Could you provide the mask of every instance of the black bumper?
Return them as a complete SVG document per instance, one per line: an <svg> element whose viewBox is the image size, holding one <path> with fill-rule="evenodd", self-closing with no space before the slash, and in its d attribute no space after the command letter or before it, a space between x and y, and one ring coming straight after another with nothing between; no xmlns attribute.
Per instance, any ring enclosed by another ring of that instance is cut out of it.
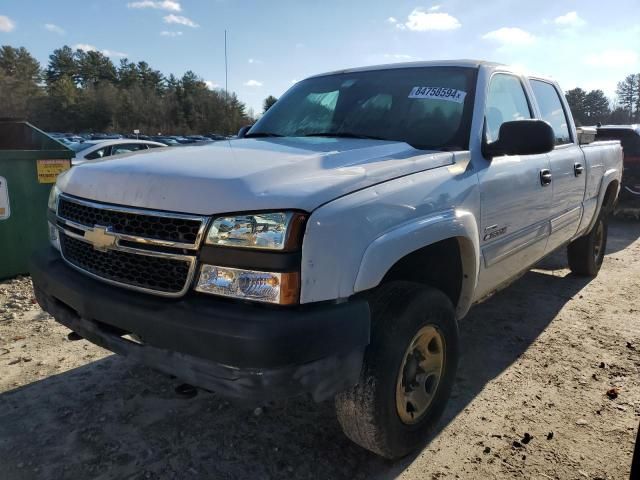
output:
<svg viewBox="0 0 640 480"><path fill-rule="evenodd" d="M192 292L179 299L171 299L135 292L96 281L66 265L54 249L32 259L31 274L38 303L59 322L96 344L178 377L187 382L230 397L264 401L281 399L308 392L317 400L322 400L355 383L359 375L364 349L369 341L370 317L368 303L362 299L339 304L321 304L283 308L235 302ZM128 333L137 335L143 342L137 343L122 337Z"/></svg>

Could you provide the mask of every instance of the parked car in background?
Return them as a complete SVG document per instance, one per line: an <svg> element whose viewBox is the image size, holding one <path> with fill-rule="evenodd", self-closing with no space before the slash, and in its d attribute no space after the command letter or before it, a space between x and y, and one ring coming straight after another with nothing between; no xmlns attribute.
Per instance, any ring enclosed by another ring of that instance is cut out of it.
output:
<svg viewBox="0 0 640 480"><path fill-rule="evenodd" d="M619 199L621 207L635 207L640 208L640 125L605 125L597 128L596 140L620 140L623 150L623 156L624 168L622 180L622 186Z"/></svg>
<svg viewBox="0 0 640 480"><path fill-rule="evenodd" d="M214 133L210 133L203 136L215 141L225 140L229 138L230 137L220 134Z"/></svg>
<svg viewBox="0 0 640 480"><path fill-rule="evenodd" d="M76 152L76 156L72 161L72 165L80 164L90 160L100 159L111 156L145 150L152 148L163 147L168 145L159 142L142 140L116 139L117 140L93 141L89 140L82 143L78 143L70 144L69 147Z"/></svg>
<svg viewBox="0 0 640 480"><path fill-rule="evenodd" d="M211 139L205 136L201 135L188 135L184 138L186 138L195 142L209 142L212 140Z"/></svg>
<svg viewBox="0 0 640 480"><path fill-rule="evenodd" d="M103 140L116 139L123 138L123 135L115 133L110 134L104 133L91 133L89 137L90 140Z"/></svg>
<svg viewBox="0 0 640 480"><path fill-rule="evenodd" d="M171 137L167 136L152 136L150 140L164 144L166 146L176 146L181 144L178 141Z"/></svg>

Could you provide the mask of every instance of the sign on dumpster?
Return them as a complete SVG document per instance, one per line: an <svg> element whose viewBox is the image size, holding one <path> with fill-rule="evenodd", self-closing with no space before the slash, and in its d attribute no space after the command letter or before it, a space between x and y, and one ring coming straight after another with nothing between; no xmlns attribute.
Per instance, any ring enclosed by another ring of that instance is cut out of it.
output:
<svg viewBox="0 0 640 480"><path fill-rule="evenodd" d="M39 183L55 183L57 176L67 170L71 167L71 160L37 160L37 175Z"/></svg>
<svg viewBox="0 0 640 480"><path fill-rule="evenodd" d="M10 216L10 208L8 186L5 177L0 176L0 220L7 220Z"/></svg>

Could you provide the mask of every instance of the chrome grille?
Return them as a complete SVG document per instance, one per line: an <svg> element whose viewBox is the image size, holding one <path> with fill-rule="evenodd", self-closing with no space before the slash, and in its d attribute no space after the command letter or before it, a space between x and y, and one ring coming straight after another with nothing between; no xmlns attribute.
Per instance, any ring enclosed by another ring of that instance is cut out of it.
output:
<svg viewBox="0 0 640 480"><path fill-rule="evenodd" d="M60 242L62 257L68 264L90 276L106 282L132 289L164 296L176 297L184 294L190 287L196 268L196 254L208 223L208 217L162 212L108 205L61 195L58 202L57 228L60 232Z"/></svg>
<svg viewBox="0 0 640 480"><path fill-rule="evenodd" d="M70 200L64 197L59 200L58 212L59 217L87 227L92 227L96 225L109 226L112 232L160 240L190 244L196 244L202 221L188 218L169 216L156 216L113 209L105 206L100 208L88 204Z"/></svg>
<svg viewBox="0 0 640 480"><path fill-rule="evenodd" d="M98 277L122 284L167 293L176 294L182 291L189 276L190 262L168 258L136 254L115 250L111 250L103 252L95 250L91 244L63 234L61 240L62 253L67 261Z"/></svg>

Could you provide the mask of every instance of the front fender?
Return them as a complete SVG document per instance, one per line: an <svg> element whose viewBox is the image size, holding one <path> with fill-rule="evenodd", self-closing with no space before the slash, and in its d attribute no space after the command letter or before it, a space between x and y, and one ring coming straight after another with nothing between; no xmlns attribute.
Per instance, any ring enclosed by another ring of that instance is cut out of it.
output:
<svg viewBox="0 0 640 480"><path fill-rule="evenodd" d="M476 221L472 213L467 211L453 209L413 220L385 233L374 240L365 250L355 282L355 291L360 292L376 287L395 263L407 255L415 251L440 241L456 237L459 243L463 272L461 295L456 310L459 318L465 315L471 305L473 293L476 287L480 262L479 255L479 236Z"/></svg>

